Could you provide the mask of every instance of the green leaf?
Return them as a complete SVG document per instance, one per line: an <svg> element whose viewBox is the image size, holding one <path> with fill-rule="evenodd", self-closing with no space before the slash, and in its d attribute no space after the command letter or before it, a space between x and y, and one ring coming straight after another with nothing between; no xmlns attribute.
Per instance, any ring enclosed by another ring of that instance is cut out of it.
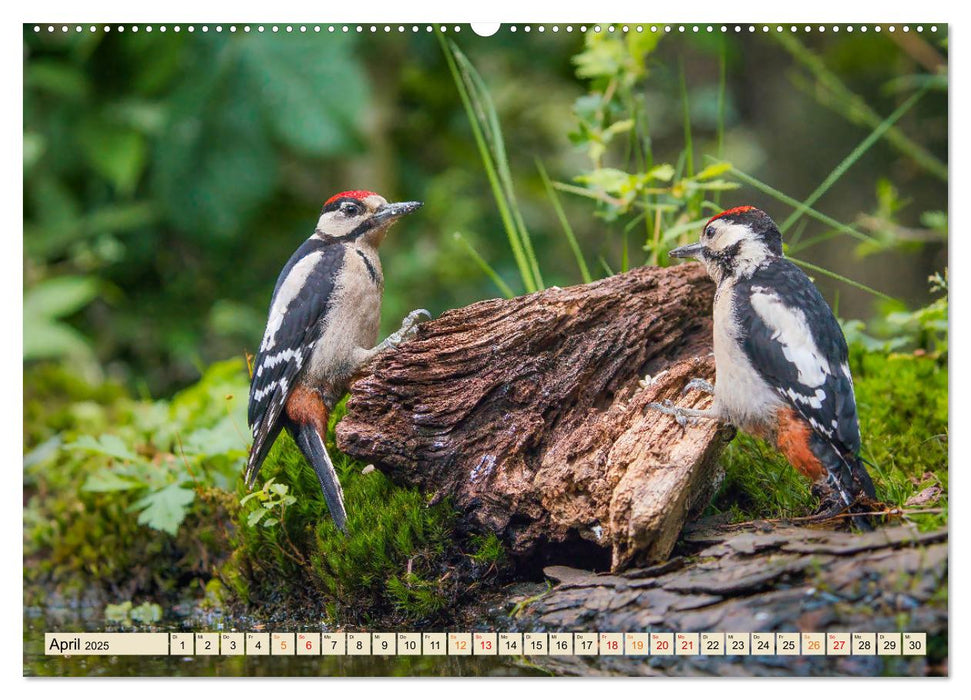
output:
<svg viewBox="0 0 971 700"><path fill-rule="evenodd" d="M74 442L65 446L69 449L85 450L113 457L125 461L141 461L140 457L130 450L121 439L114 435L104 434L97 438L87 435L82 435Z"/></svg>
<svg viewBox="0 0 971 700"><path fill-rule="evenodd" d="M667 182L671 181L675 174L675 170L673 166L665 163L654 167L646 173L646 179L653 179Z"/></svg>
<svg viewBox="0 0 971 700"><path fill-rule="evenodd" d="M661 32L645 32L629 32L627 35L627 44L628 50L633 60L639 65L643 65L645 57L655 50L662 36Z"/></svg>
<svg viewBox="0 0 971 700"><path fill-rule="evenodd" d="M278 156L269 140L261 110L262 94L242 72L231 42L225 37L199 37L198 54L193 60L216 63L222 70L189 72L182 88L172 96L169 126L158 141L153 171L153 187L170 221L183 230L225 238L237 234L273 192L277 180Z"/></svg>
<svg viewBox="0 0 971 700"><path fill-rule="evenodd" d="M361 144L361 116L367 112L369 99L368 88L369 80L360 63L352 53L354 38L334 35L324 40L314 36L273 36L248 36L239 43L241 65L252 85L251 90L257 95L265 117L276 138L297 151L313 156L326 156L351 152L359 149Z"/></svg>
<svg viewBox="0 0 971 700"><path fill-rule="evenodd" d="M163 531L172 535L176 534L188 511L188 506L195 500L195 490L182 488L176 484L172 484L160 490L149 494L134 504L134 509L143 511L138 515L138 523L146 525L154 529Z"/></svg>
<svg viewBox="0 0 971 700"><path fill-rule="evenodd" d="M89 342L81 333L66 324L48 320L42 317L29 317L24 314L23 361L66 357L82 358L91 356L91 350Z"/></svg>
<svg viewBox="0 0 971 700"><path fill-rule="evenodd" d="M269 513L265 508L260 508L250 513L247 519L247 524L249 527L253 527L258 524L263 517Z"/></svg>
<svg viewBox="0 0 971 700"><path fill-rule="evenodd" d="M732 164L727 162L716 162L707 166L698 173L697 173L693 179L698 180L703 180L717 177L732 170Z"/></svg>
<svg viewBox="0 0 971 700"><path fill-rule="evenodd" d="M125 601L120 604L106 604L104 614L106 622L125 623L129 621L129 614L132 608L132 601Z"/></svg>
<svg viewBox="0 0 971 700"><path fill-rule="evenodd" d="M161 620L163 612L161 606L156 603L145 602L138 606L131 609L130 616L133 621L145 624L155 623Z"/></svg>
<svg viewBox="0 0 971 700"><path fill-rule="evenodd" d="M128 195L133 192L146 164L148 148L144 137L135 130L100 121L89 122L82 127L78 136L79 144L91 168L107 180L123 195Z"/></svg>
<svg viewBox="0 0 971 700"><path fill-rule="evenodd" d="M110 492L125 491L141 487L141 483L122 476L111 470L103 469L89 476L82 487L82 491L91 492Z"/></svg>
<svg viewBox="0 0 971 700"><path fill-rule="evenodd" d="M630 119L619 121L614 123L604 130L601 137L603 142L607 143L617 134L629 132L635 126L635 120Z"/></svg>
<svg viewBox="0 0 971 700"><path fill-rule="evenodd" d="M610 168L601 168L588 174L577 176L576 180L596 189L600 189L609 193L618 194L630 188L632 176L625 172L618 169Z"/></svg>
<svg viewBox="0 0 971 700"><path fill-rule="evenodd" d="M98 295L99 285L97 278L85 276L63 276L49 279L35 285L25 292L23 306L25 320L37 316L49 319L60 318L71 315L87 305Z"/></svg>

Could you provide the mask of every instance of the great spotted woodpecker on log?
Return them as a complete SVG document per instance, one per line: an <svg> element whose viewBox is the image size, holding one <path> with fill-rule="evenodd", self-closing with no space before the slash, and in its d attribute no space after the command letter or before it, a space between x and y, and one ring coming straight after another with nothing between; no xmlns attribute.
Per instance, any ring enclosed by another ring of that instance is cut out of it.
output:
<svg viewBox="0 0 971 700"><path fill-rule="evenodd" d="M424 308L413 311L404 320L399 330L377 345L384 280L377 250L393 222L423 206L417 201L390 203L374 192L359 190L338 193L324 203L314 233L298 248L280 272L272 297L266 329L254 361L247 417L253 433L253 443L245 469L246 484L251 488L271 447L282 430L287 429L316 472L328 508L336 526L345 533L347 516L340 482L325 446L329 415L362 364L384 350L394 348L416 332L419 319L430 315Z"/></svg>
<svg viewBox="0 0 971 700"><path fill-rule="evenodd" d="M716 378L714 387L700 379L691 380L684 390L700 389L714 394L713 404L706 410L680 408L669 401L651 406L676 417L681 424L692 418L709 418L729 423L744 431L772 441L793 467L813 482L813 492L820 500L820 516L829 517L852 508L859 500L875 500L874 485L860 457L861 439L846 341L835 316L813 283L797 266L783 257L782 235L768 214L749 205L726 210L707 221L699 242L669 251L671 257L696 259L703 263L716 286L713 314L713 338ZM870 527L862 517L853 518L860 528Z"/></svg>

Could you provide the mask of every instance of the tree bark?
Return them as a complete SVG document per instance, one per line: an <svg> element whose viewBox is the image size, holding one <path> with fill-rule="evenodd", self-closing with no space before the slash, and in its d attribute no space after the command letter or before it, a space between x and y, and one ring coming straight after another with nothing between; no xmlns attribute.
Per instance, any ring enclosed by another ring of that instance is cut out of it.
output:
<svg viewBox="0 0 971 700"><path fill-rule="evenodd" d="M555 561L619 568L666 559L693 505L706 505L717 476L716 458L727 436L724 429L708 419L682 429L673 418L647 408L649 402L670 399L683 406L705 408L712 398L696 390L682 396L683 385L694 376L714 381L711 348L711 308L714 288L699 265L670 268L642 268L586 285L551 289L509 300L490 300L452 311L421 325L416 338L376 358L352 387L346 415L337 428L338 447L349 455L372 462L392 479L453 500L470 528L498 533L518 560L536 566Z"/></svg>
<svg viewBox="0 0 971 700"><path fill-rule="evenodd" d="M514 627L528 631L674 632L926 632L927 654L919 656L796 656L760 655L621 657L531 657L531 661L559 674L596 675L917 675L947 674L947 619L948 544L946 530L921 533L911 526L884 528L870 533L840 532L760 522L737 526L712 526L700 523L687 526L677 557L657 566L606 575L560 566L546 568L547 577L559 582L552 590L521 605Z"/></svg>

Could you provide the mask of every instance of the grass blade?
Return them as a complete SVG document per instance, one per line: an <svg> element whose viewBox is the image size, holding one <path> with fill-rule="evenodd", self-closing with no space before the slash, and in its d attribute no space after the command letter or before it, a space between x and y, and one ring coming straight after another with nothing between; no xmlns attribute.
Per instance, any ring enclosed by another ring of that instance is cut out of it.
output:
<svg viewBox="0 0 971 700"><path fill-rule="evenodd" d="M454 235L455 239L460 242L486 275L493 281L500 290L504 297L508 299L515 297L515 293L489 264L461 234L457 232Z"/></svg>
<svg viewBox="0 0 971 700"><path fill-rule="evenodd" d="M888 129L906 113L926 92L928 88L924 88L913 95L888 117L882 122L855 148L850 152L809 196L783 223L779 229L783 233L804 214L807 208L812 206L826 191L840 179L853 164L863 156L866 151L884 135Z"/></svg>
<svg viewBox="0 0 971 700"><path fill-rule="evenodd" d="M533 276L531 265L527 259L519 231L516 226L492 156L492 151L486 141L483 130L488 124L481 101L473 101L471 91L475 87L468 73L463 73L458 66L457 57L466 58L453 43L447 40L441 32L435 32L458 90L498 208L523 285L527 292L539 291Z"/></svg>
<svg viewBox="0 0 971 700"><path fill-rule="evenodd" d="M505 149L503 136L497 113L489 91L483 80L469 60L453 43L452 48L463 74L467 76L473 88L471 97L480 109L480 114L484 119L486 142L490 146L498 177L509 209L512 215L526 257L529 263L535 285L540 289L544 288L542 278L529 233L519 207Z"/></svg>
<svg viewBox="0 0 971 700"><path fill-rule="evenodd" d="M802 203L762 182L748 174L733 167L730 172L742 182L794 208L801 207ZM828 225L837 230L859 240L879 244L878 240L850 226L840 222L809 207L805 207L804 213L809 216Z"/></svg>
<svg viewBox="0 0 971 700"><path fill-rule="evenodd" d="M694 176L694 166L692 137L689 106L683 62L679 59L679 69L680 87L683 115L685 146L687 175L689 178Z"/></svg>
<svg viewBox="0 0 971 700"><path fill-rule="evenodd" d="M801 64L808 70L825 91L810 90L820 104L833 110L852 123L868 125L875 129L882 121L880 116L860 96L853 92L842 82L838 76L827 68L821 58L808 49L799 39L787 32L772 32L772 36ZM885 133L885 139L896 149L909 157L921 167L936 177L946 182L948 178L948 167L922 146L913 141L896 127L889 127Z"/></svg>
<svg viewBox="0 0 971 700"><path fill-rule="evenodd" d="M898 304L903 304L900 301L886 294L839 274L805 261L787 256L787 259L800 266L827 276L849 285L873 295Z"/></svg>
<svg viewBox="0 0 971 700"><path fill-rule="evenodd" d="M592 279L585 260L574 233L564 212L558 196L541 161L537 158L536 163L549 198L578 265L584 283L590 283Z"/></svg>

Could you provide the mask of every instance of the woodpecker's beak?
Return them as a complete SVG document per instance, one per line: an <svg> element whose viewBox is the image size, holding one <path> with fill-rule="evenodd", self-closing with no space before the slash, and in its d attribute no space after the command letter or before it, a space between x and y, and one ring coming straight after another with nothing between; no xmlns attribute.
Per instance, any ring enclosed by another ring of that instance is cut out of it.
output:
<svg viewBox="0 0 971 700"><path fill-rule="evenodd" d="M410 201L408 202L389 203L381 207L374 213L373 220L380 225L381 224L391 223L401 217L417 210L423 206L423 202L417 201Z"/></svg>
<svg viewBox="0 0 971 700"><path fill-rule="evenodd" d="M696 243L677 248L669 251L668 256L674 258L692 258L697 259L701 257L706 247L701 243Z"/></svg>

